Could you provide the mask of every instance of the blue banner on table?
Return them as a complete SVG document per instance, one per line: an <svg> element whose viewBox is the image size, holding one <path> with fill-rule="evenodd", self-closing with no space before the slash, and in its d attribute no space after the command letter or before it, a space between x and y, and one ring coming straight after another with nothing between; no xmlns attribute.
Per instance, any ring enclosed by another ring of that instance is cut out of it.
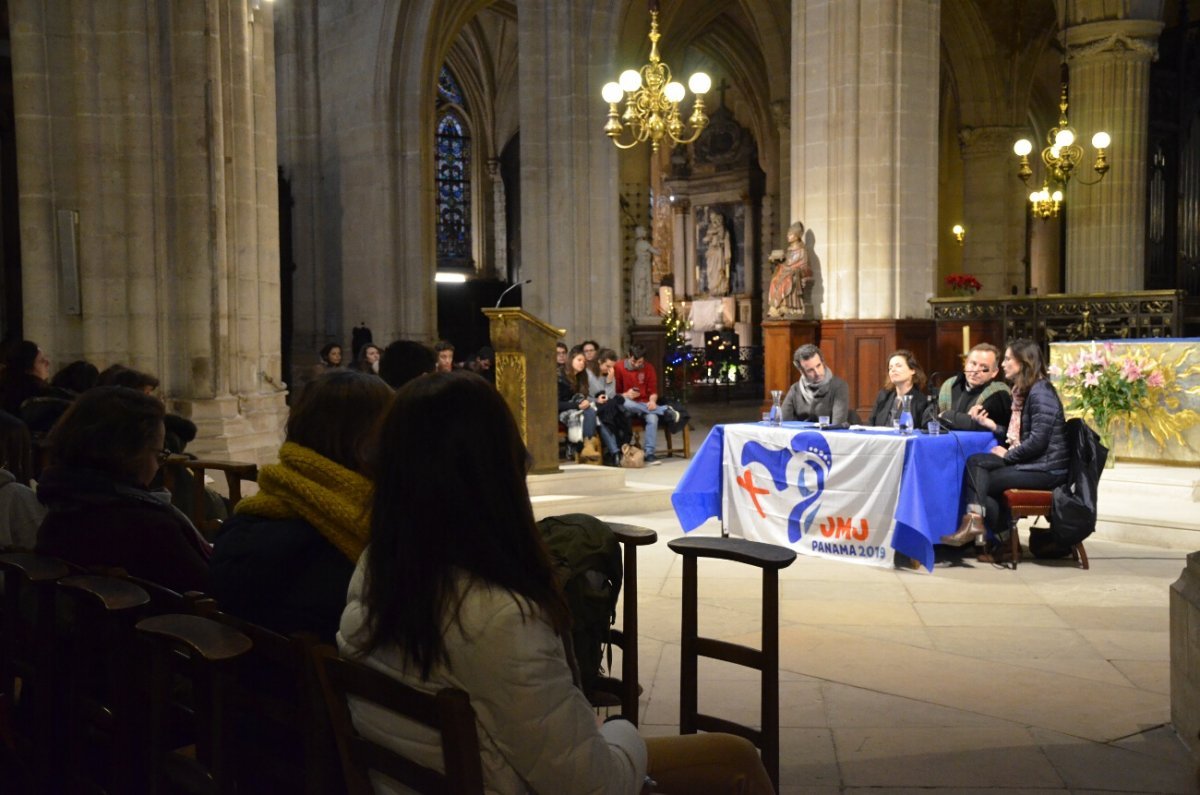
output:
<svg viewBox="0 0 1200 795"><path fill-rule="evenodd" d="M746 425L735 425L724 428L723 483L724 523L729 532L754 540L788 546L799 553L876 566L891 566L894 519L907 439L899 436L881 437Z"/></svg>

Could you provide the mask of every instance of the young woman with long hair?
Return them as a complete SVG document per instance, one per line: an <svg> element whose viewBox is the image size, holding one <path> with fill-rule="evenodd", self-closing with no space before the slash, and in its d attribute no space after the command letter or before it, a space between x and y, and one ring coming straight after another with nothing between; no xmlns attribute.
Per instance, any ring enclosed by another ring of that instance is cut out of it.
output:
<svg viewBox="0 0 1200 795"><path fill-rule="evenodd" d="M967 498L967 510L956 533L942 537L942 543L959 547L987 533L998 539L1008 535L1011 519L1001 495L1009 488L1051 489L1066 481L1069 465L1069 451L1065 430L1064 410L1057 392L1048 379L1040 347L1033 340L1021 339L1008 344L1001 367L1012 388L1012 412L1008 426L1000 426L981 408L971 414L979 423L996 435L998 443L990 452L973 455L967 460L964 488Z"/></svg>
<svg viewBox="0 0 1200 795"><path fill-rule="evenodd" d="M563 642L572 619L535 523L525 479L530 459L512 415L498 392L478 376L459 371L417 378L400 391L383 424L373 468L376 480L371 519L371 541L352 578L338 636L340 651L427 693L454 686L468 692L477 716L485 785L490 793L639 793L648 770L668 792L770 792L770 783L751 743L722 733L642 740L633 724L617 718L600 725L586 698L574 683ZM368 704L350 703L358 730L434 769L441 769L437 734ZM376 782L377 792L399 791L382 779Z"/></svg>

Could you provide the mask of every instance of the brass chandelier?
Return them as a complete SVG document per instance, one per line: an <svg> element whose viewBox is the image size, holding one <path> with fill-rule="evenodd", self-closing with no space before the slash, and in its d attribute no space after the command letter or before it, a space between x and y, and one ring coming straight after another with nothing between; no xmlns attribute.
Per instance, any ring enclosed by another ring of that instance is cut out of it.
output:
<svg viewBox="0 0 1200 795"><path fill-rule="evenodd" d="M604 84L602 91L603 99L609 103L608 120L604 128L605 133L619 149L629 149L648 140L654 152L658 151L661 142L665 137L669 146L691 143L696 140L709 120L703 110L703 96L711 88L711 79L703 72L697 72L689 78L688 86L695 95L694 107L686 126L680 116L679 105L687 95L682 83L673 81L670 68L659 59L658 48L659 34L657 0L650 0L650 61L639 70L629 69L622 72L617 81ZM624 98L625 112L619 112L618 105Z"/></svg>
<svg viewBox="0 0 1200 795"><path fill-rule="evenodd" d="M1029 198L1033 215L1044 220L1058 215L1063 201L1063 190L1083 158L1084 150L1077 142L1077 136L1068 119L1068 95L1067 84L1064 80L1061 86L1059 109L1060 118L1057 126L1051 128L1047 136L1047 146L1040 152L1046 175L1041 188L1030 193ZM1101 181L1109 169L1105 151L1111 143L1111 136L1103 130L1092 135L1091 143L1097 154L1092 168L1098 176L1090 182L1079 179L1079 184L1094 185ZM1034 144L1023 137L1014 144L1013 151L1020 159L1017 175L1027 186L1033 173L1028 160Z"/></svg>

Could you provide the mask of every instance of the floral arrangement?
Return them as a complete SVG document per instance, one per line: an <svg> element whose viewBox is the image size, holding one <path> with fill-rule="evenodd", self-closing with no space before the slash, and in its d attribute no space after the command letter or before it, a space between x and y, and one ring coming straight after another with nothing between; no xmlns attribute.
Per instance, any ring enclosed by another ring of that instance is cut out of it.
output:
<svg viewBox="0 0 1200 795"><path fill-rule="evenodd" d="M949 275L945 278L945 282L952 290L957 295L971 295L981 289L982 285L973 275L955 273Z"/></svg>
<svg viewBox="0 0 1200 795"><path fill-rule="evenodd" d="M1180 392L1200 393L1200 386L1184 390L1177 381L1200 373L1200 364L1186 365L1190 350L1172 362L1162 361L1166 354L1155 357L1142 348L1132 347L1120 354L1111 341L1082 352L1063 368L1054 366L1049 369L1066 401L1066 414L1086 419L1100 435L1105 445L1111 449L1114 431L1123 426L1126 431L1147 432L1162 446L1170 439L1183 444L1182 431L1200 422L1200 414L1190 409L1180 411Z"/></svg>

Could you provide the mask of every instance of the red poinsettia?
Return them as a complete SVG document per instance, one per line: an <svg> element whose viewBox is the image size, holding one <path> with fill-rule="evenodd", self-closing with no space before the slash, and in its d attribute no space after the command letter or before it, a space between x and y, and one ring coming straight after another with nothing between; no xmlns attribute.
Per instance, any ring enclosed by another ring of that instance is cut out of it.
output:
<svg viewBox="0 0 1200 795"><path fill-rule="evenodd" d="M962 295L971 295L978 291L982 286L978 279L969 274L962 274L957 273L948 275L945 279L945 282L952 290L955 294Z"/></svg>

